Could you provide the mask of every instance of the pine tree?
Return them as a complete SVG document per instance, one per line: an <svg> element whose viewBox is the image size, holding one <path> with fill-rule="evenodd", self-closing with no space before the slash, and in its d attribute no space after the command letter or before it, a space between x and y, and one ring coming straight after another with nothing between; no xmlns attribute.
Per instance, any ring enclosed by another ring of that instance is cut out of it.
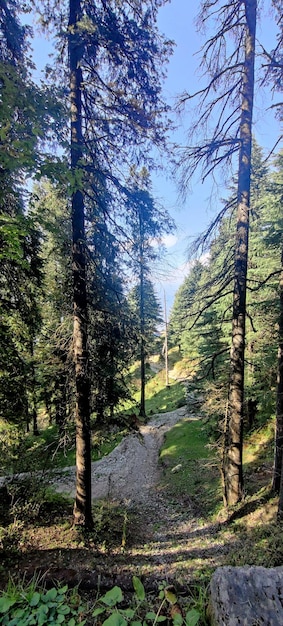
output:
<svg viewBox="0 0 283 626"><path fill-rule="evenodd" d="M163 234L172 230L173 222L168 213L156 205L150 193L150 183L148 171L144 169L139 173L132 169L132 175L126 195L125 205L127 209L127 225L129 230L131 265L138 278L138 296L139 310L138 317L139 323L141 382L140 416L145 417L145 389L146 375L145 366L147 351L146 336L148 332L149 320L156 318L156 301L150 279L151 265L158 255L157 249L153 245L153 240L160 241Z"/></svg>
<svg viewBox="0 0 283 626"><path fill-rule="evenodd" d="M40 331L37 336L35 355L37 375L39 383L39 400L44 403L51 423L53 418L61 431L74 404L73 373L73 366L71 357L72 347L72 279L71 256L71 224L70 207L68 206L66 186L51 183L48 179L42 179L39 184L34 185L31 201L31 210L40 227L41 235L41 254L43 277L42 289L39 300L42 321Z"/></svg>
<svg viewBox="0 0 283 626"><path fill-rule="evenodd" d="M202 164L204 178L222 165L222 168L234 163L236 153L238 154L236 243L235 247L233 311L228 414L224 448L224 487L223 496L225 504L233 504L241 499L243 487L242 462L244 368L246 287L250 199L252 124L254 85L255 39L257 8L257 0L239 0L227 4L221 0L215 2L205 1L201 3L200 22L205 25L211 19L214 29L202 49L202 66L208 79L207 85L192 97L198 96L199 104L197 121L192 127L192 139L197 138L197 142L184 151L181 164L183 168L183 185L186 185L192 173ZM231 47L231 36L237 41L237 45ZM192 98L185 93L183 98L184 102ZM203 136L199 133L201 128L205 129Z"/></svg>
<svg viewBox="0 0 283 626"><path fill-rule="evenodd" d="M30 74L30 63L27 53L26 37L27 29L20 24L19 16L21 7L17 2L3 1L0 8L0 75L1 97L1 147L0 170L0 231L1 253L0 257L1 271L1 334L6 335L6 342L2 345L3 371L3 401L4 417L15 419L29 426L29 414L33 414L34 432L37 432L36 411L36 401L37 386L34 361L34 347L35 337L41 321L37 302L41 279L41 263L39 255L39 234L34 220L28 215L24 185L25 177L37 172L42 162L40 147L40 142L46 130L46 140L50 136L47 130L50 120L50 112L47 105L51 102L40 89L33 84ZM21 400L14 398L14 388ZM12 354L14 363L7 363Z"/></svg>
<svg viewBox="0 0 283 626"><path fill-rule="evenodd" d="M71 138L70 144L71 150L71 174L74 180L74 189L71 196L72 210L72 258L73 280L73 305L74 323L73 338L76 393L76 409L75 413L76 429L76 493L74 509L74 523L82 525L87 529L91 529L93 525L91 506L91 444L90 421L90 387L88 343L88 320L86 274L86 245L85 222L84 195L79 181L82 174L82 163L84 156L83 135L82 100L83 78L81 64L83 56L83 46L81 41L80 26L83 15L80 0L70 0L69 9L69 52L70 86Z"/></svg>
<svg viewBox="0 0 283 626"><path fill-rule="evenodd" d="M133 315L136 320L136 333L138 340L138 347L135 351L135 356L139 359L141 371L140 379L141 383L140 404L139 416L146 417L145 406L146 365L147 357L155 352L157 334L158 332L158 325L162 321L161 312L161 306L155 294L153 284L146 273L141 270L140 277L140 281L130 292L128 298L129 305Z"/></svg>
<svg viewBox="0 0 283 626"><path fill-rule="evenodd" d="M87 275L86 207L92 204L99 210L98 222L105 217L114 229L121 229L121 207L125 180L118 179L117 172L125 173L125 165L147 155L150 141L163 146L165 125L162 121L162 115L167 110L159 97L164 64L172 47L171 43L163 40L155 27L159 2L134 2L118 3L114 0L91 3L78 0L70 0L68 11L65 2L51 2L41 8L43 25L52 24L62 51L60 71L57 65L52 77L59 73L65 77L69 66L70 83L71 140L70 144L71 164L69 177L72 206L74 300L74 356L76 375L77 401L77 492L75 508L75 521L91 527L90 447L89 412L90 383L88 365L88 342ZM68 39L68 65L65 53Z"/></svg>
<svg viewBox="0 0 283 626"><path fill-rule="evenodd" d="M128 397L128 391L124 376L124 372L132 356L136 339L126 298L123 281L123 272L119 255L119 247L116 237L109 231L106 221L102 220L98 213L94 219L94 207L92 207L92 217L90 221L87 235L89 258L88 278L89 288L89 307L90 325L89 334L91 365L92 395L92 410L96 415L96 423L102 423L114 417L114 409L120 400Z"/></svg>

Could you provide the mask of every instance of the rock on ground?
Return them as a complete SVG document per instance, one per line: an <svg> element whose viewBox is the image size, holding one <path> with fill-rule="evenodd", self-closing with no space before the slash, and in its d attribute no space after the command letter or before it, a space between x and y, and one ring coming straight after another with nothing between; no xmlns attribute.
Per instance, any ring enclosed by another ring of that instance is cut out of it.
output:
<svg viewBox="0 0 283 626"><path fill-rule="evenodd" d="M268 569L260 566L229 567L225 566L217 569L213 574L210 585L210 614L212 626L283 626L283 567L272 568Z"/></svg>

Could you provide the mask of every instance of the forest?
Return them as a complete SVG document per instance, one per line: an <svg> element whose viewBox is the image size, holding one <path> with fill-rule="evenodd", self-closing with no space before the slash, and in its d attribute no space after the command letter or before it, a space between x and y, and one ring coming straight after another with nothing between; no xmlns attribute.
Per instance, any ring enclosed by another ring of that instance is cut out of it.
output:
<svg viewBox="0 0 283 626"><path fill-rule="evenodd" d="M282 219L283 159L280 133L267 151L254 131L255 117L259 118L257 95L260 90L271 99L262 115L273 116L279 129L282 118L282 0L198 0L191 28L199 33L199 79L194 93L175 93L174 103L167 101L164 84L175 43L159 30L158 15L167 0L27 0L0 0L0 308L0 501L0 624L94 624L110 626L149 626L167 620L175 626L208 624L206 588L212 572L221 564L248 564L282 565L283 471L283 285ZM166 268L164 240L176 231L175 217L154 194L154 173L173 179L180 198L185 198L196 178L220 189L210 222L186 249L187 268L168 315L156 291L156 267ZM120 470L117 465L106 474L108 497L92 496L101 476L93 467L115 454L121 467L128 464L127 448L150 447L150 435L159 456L152 471L149 500L134 500L138 491L144 489L141 469L127 478L130 495L111 498L111 482ZM43 41L52 41L52 53L41 81L36 79L36 62L32 47L35 29ZM79 594L86 571L97 591L95 601ZM261 39L267 13L275 34L268 50ZM202 534L188 556L184 533L191 536L196 526ZM74 492L56 487L73 467ZM182 143L171 140L182 116L185 120ZM132 604L123 604L129 575L134 594ZM178 552L173 558L175 527L180 527ZM182 590L177 599L172 587Z"/></svg>

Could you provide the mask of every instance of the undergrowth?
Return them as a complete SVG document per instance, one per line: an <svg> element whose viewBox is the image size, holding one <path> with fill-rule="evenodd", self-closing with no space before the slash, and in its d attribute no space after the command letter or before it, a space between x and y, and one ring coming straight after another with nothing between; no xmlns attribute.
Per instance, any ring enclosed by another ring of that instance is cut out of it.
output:
<svg viewBox="0 0 283 626"><path fill-rule="evenodd" d="M0 595L0 623L4 626L43 626L51 623L55 626L75 626L89 624L100 626L154 626L163 622L175 626L201 626L207 624L205 615L206 605L206 598L202 597L202 602L196 597L189 594L184 598L177 598L173 588L163 583L159 584L157 593L146 594L145 587L138 577L132 576L133 592L125 598L122 590L119 586L115 586L104 594L97 592L89 603L82 601L77 589L69 590L67 585L60 587L54 586L47 590L35 579L27 585L23 583L16 583L10 580L7 589Z"/></svg>
<svg viewBox="0 0 283 626"><path fill-rule="evenodd" d="M146 385L145 392L146 396L145 405L145 409L147 417L155 414L173 411L185 405L185 390L184 385L179 382L174 381L167 387L164 386L164 372L158 372ZM139 414L139 396L138 392L133 397L133 401L124 404L124 414Z"/></svg>
<svg viewBox="0 0 283 626"><path fill-rule="evenodd" d="M56 626L84 626L86 623L86 609L83 605L77 590L69 591L67 585L60 587L53 587L47 590L38 586L36 579L27 585L23 583L16 583L10 580L6 591L1 594L0 599L0 623L4 626L43 626L49 624Z"/></svg>
<svg viewBox="0 0 283 626"><path fill-rule="evenodd" d="M15 440L12 450L7 454L2 454L1 458L0 471L3 474L16 474L31 471L47 471L51 469L68 467L75 465L76 460L74 427L72 425L66 428L65 432L59 433L57 425L50 425L41 429L39 435L35 436L30 433L23 435L17 440ZM92 435L92 461L96 461L108 454L115 448L128 433L128 428L124 422L115 428L94 429Z"/></svg>

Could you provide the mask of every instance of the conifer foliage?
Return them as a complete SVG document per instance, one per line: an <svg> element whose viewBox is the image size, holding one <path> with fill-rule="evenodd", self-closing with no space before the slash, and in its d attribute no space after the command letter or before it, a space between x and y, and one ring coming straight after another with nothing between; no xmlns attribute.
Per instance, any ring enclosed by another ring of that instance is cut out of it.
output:
<svg viewBox="0 0 283 626"><path fill-rule="evenodd" d="M0 418L4 431L11 423L21 437L32 428L35 435L40 434L39 408L63 437L69 422L76 425L76 459L77 473L74 523L90 530L93 526L92 512L91 457L92 428L115 420L115 408L130 395L126 375L133 360L139 360L141 373L140 416L145 417L146 360L158 343L158 328L163 316L153 287L164 236L175 229L169 213L154 200L149 172L154 169L153 146L168 156L166 141L170 126L168 106L163 100L162 85L173 44L158 32L157 17L164 0L32 0L24 6L16 0L0 1L0 145ZM259 3L255 0L201 0L198 25L206 31L208 37L201 51L202 82L196 94L183 93L180 103L183 107L197 101L197 116L192 119L188 143L180 152L181 189L186 189L194 173L200 168L203 180L218 177L230 186L231 193L205 234L192 246L208 253L192 262L190 272L177 292L170 319L170 342L188 359L190 379L201 387L216 437L221 441L224 502L234 506L243 496L242 448L244 430L274 413L277 388L275 458L272 488L280 495L279 514L283 515L282 266L282 154L267 162L252 135L256 33ZM32 29L22 25L21 10L32 10L44 31L52 32L57 53L46 69L45 82L40 86L34 83L29 48ZM271 52L260 47L263 60L262 80L276 92L282 88L282 2L271 3L279 25L277 44ZM275 104L278 118L283 115L280 101ZM278 364L274 355L279 342Z"/></svg>
<svg viewBox="0 0 283 626"><path fill-rule="evenodd" d="M237 180L237 200L236 239L234 253L234 272L232 334L230 362L230 377L223 463L224 489L223 493L224 501L228 504L234 504L241 499L243 491L242 460L243 432L243 399L244 377L246 287L250 202L252 127L254 88L255 40L257 13L257 0L238 0L234 2L212 2L204 0L201 4L200 24L210 26L208 38L202 49L202 67L205 71L206 85L192 96L184 93L182 100L185 104L193 98L198 98L198 112L196 122L192 123L190 136L192 144L184 151L181 162L183 185L186 185L191 174L201 167L204 179L217 169L235 166L235 156L238 155Z"/></svg>

